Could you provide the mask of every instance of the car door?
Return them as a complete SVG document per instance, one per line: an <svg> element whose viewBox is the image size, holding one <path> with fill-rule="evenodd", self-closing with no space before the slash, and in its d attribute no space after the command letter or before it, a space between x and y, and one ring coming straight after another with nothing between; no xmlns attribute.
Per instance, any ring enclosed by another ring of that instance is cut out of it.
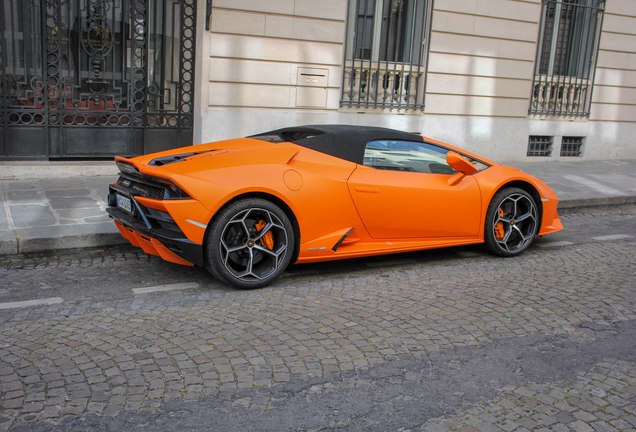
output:
<svg viewBox="0 0 636 432"><path fill-rule="evenodd" d="M447 149L433 144L402 141L393 141L381 140L368 143L365 152L364 164L356 169L349 178L348 185L353 201L364 224L371 237L379 239L408 238L470 237L478 235L481 219L481 201L479 185L473 176L466 176L456 184L449 185L448 180L455 172L446 162Z"/></svg>

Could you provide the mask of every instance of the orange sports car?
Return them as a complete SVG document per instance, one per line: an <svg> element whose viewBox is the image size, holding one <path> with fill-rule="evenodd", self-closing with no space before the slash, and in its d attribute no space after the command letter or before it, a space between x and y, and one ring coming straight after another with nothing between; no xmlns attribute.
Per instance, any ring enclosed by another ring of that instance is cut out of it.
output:
<svg viewBox="0 0 636 432"><path fill-rule="evenodd" d="M304 263L481 243L498 256L514 256L527 249L536 235L544 235L563 229L557 213L558 197L544 182L517 169L495 163L450 145L415 134L377 127L334 125L317 125L285 128L253 136L199 145L131 158L116 157L121 177L110 187L108 212L125 238L148 253L178 264L205 266L212 275L232 285L248 288L265 286L278 278L291 263Z"/></svg>

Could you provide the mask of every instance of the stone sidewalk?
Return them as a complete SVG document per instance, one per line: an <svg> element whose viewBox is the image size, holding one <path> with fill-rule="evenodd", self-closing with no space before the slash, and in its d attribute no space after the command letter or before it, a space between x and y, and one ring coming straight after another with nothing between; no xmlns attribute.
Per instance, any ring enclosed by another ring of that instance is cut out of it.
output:
<svg viewBox="0 0 636 432"><path fill-rule="evenodd" d="M47 251L51 250L121 244L125 242L112 221L105 212L108 184L117 180L116 176L82 177L34 179L30 180L8 180L0 181L0 255Z"/></svg>
<svg viewBox="0 0 636 432"><path fill-rule="evenodd" d="M116 181L112 162L91 162L84 165L68 162L69 166L57 162L52 165L37 163L17 165L2 163L0 167L5 173L0 179L0 255L8 255L71 248L94 247L126 243L105 213L108 184ZM543 180L555 191L561 200L559 209L586 206L592 206L636 202L636 160L621 161L593 161L516 163L510 164Z"/></svg>

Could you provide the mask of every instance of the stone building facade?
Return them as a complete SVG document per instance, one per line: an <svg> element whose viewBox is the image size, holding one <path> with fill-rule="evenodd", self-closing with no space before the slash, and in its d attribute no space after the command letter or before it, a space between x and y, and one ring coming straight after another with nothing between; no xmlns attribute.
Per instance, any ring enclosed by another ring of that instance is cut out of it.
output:
<svg viewBox="0 0 636 432"><path fill-rule="evenodd" d="M636 151L636 0L421 0L212 0L210 4L199 4L198 90L195 113L195 143L252 134L291 125L328 123L378 125L419 133L471 150L498 161L558 160L564 158L597 159L635 159Z"/></svg>

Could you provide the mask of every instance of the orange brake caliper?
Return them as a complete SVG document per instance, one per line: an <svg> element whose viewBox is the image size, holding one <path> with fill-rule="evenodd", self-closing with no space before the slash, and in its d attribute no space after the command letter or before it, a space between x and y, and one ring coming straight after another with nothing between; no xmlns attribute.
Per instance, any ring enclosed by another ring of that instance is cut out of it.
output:
<svg viewBox="0 0 636 432"><path fill-rule="evenodd" d="M500 221L495 225L494 230L495 236L498 240L502 240L504 238L505 234L503 222ZM499 216L502 217L504 216L504 212L500 207L499 209Z"/></svg>
<svg viewBox="0 0 636 432"><path fill-rule="evenodd" d="M274 244L273 234L272 234L271 230L270 230L261 237L261 244L265 247L271 250L273 250ZM255 227L259 232L266 226L266 222L264 220L260 220L256 225L255 223Z"/></svg>

